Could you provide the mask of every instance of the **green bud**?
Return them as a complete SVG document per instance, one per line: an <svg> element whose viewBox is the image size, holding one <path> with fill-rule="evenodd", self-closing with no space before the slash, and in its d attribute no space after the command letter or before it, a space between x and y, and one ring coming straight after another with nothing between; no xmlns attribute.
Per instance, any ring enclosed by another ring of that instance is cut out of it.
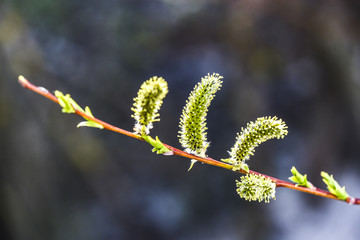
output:
<svg viewBox="0 0 360 240"><path fill-rule="evenodd" d="M163 102L163 100L168 92L168 88L167 83L163 78L154 76L142 84L139 90L136 98L134 98L134 103L131 109L134 113L132 116L136 122L134 128L135 133L141 135L149 135L150 130L153 126L152 122L158 121L159 114L158 112Z"/></svg>
<svg viewBox="0 0 360 240"><path fill-rule="evenodd" d="M75 113L76 111L77 110L87 114L92 117L94 117L90 110L90 109L87 105L85 108L85 112L76 102L76 101L71 98L70 94L65 95L61 92L57 90L55 92L55 96L56 96L59 102L59 104L62 108L62 112L65 113ZM101 124L97 123L86 118L85 118L87 121L80 122L77 126L78 127L86 126L87 127L92 127L102 129L104 128Z"/></svg>
<svg viewBox="0 0 360 240"><path fill-rule="evenodd" d="M330 192L337 197L342 200L346 200L349 196L346 192L345 190L345 186L343 187L341 187L338 183L333 177L333 175L329 175L329 174L323 171L322 170L321 175L323 178L324 183L327 185L327 188L329 191Z"/></svg>
<svg viewBox="0 0 360 240"><path fill-rule="evenodd" d="M173 155L173 152L169 149L164 146L162 142L161 142L157 136L156 135L156 139L153 139L151 136L147 135L143 135L144 140L154 147L152 151L158 153L156 154Z"/></svg>
<svg viewBox="0 0 360 240"><path fill-rule="evenodd" d="M75 110L72 104L72 99L69 93L65 95L60 91L56 90L55 92L55 96L57 97L59 104L62 108L62 112L65 113L75 113Z"/></svg>
<svg viewBox="0 0 360 240"><path fill-rule="evenodd" d="M314 189L314 188L313 184L308 181L307 178L307 174L303 175L299 173L295 167L293 166L291 170L293 176L289 177L289 181L290 180L295 183L296 183L296 186L303 186L309 188Z"/></svg>

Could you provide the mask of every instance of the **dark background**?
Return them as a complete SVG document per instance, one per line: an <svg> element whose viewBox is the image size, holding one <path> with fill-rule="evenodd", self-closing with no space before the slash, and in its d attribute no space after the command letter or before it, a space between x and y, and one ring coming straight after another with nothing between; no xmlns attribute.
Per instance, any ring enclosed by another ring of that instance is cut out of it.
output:
<svg viewBox="0 0 360 240"><path fill-rule="evenodd" d="M132 131L131 105L141 83L152 76L163 76L168 82L170 91L161 110L161 122L156 124L151 134L180 149L177 137L179 118L189 92L202 76L215 72L224 76L223 87L213 101L208 114L208 140L212 142L207 154L216 159L226 158L241 127L261 116L279 116L289 125L289 135L282 140L272 140L259 147L249 163L251 169L286 180L293 165L318 187L326 188L319 175L322 170L334 175L350 195L360 197L360 5L358 1L288 1L244 0L240 1L204 0L101 1L95 0L2 0L0 4L0 236L3 240L82 239L174 239L178 240L205 239L209 240L256 239L359 239L360 207L284 189L277 189L277 199L267 203L247 202L239 198L235 190L236 173L198 163L189 173L189 159L152 154L150 145L106 130L75 127L81 119L74 115L62 114L59 106L19 86L16 76L23 74L36 85L70 94L82 106L90 106L94 115L110 123Z"/></svg>

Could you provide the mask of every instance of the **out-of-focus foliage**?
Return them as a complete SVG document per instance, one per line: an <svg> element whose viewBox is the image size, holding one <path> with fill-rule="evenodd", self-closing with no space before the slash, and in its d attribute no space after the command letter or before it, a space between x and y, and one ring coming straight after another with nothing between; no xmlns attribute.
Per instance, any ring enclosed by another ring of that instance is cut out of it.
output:
<svg viewBox="0 0 360 240"><path fill-rule="evenodd" d="M200 166L187 173L188 162L179 158L151 154L149 146L113 133L87 128L76 128L79 118L62 114L54 104L21 88L16 80L21 73L38 85L71 93L80 106L90 106L97 117L129 130L133 127L130 107L140 84L153 75L164 77L168 81L169 93L161 111L161 123L151 131L164 142L180 147L177 140L178 124L182 108L192 87L207 73L216 72L224 76L222 90L213 101L207 117L208 137L212 143L206 154L219 160L233 144L233 136L248 122L261 116L277 115L289 125L289 135L282 141L264 143L252 160L251 168L284 179L288 177L289 169L294 165L303 170L314 185L326 187L319 175L321 170L333 173L352 195L360 196L359 182L360 106L360 34L360 7L358 1L295 1L237 0L233 1L205 0L185 1L179 0L99 1L95 0L61 1L39 0L0 0L0 144L1 148L0 175L0 239L205 239L301 239L311 236L320 236L327 239L357 239L360 234L357 224L360 216L355 208L339 203L281 189L277 190L277 199L260 207L256 203L240 200L234 191L233 173L212 167ZM337 232L329 230L338 225Z"/></svg>

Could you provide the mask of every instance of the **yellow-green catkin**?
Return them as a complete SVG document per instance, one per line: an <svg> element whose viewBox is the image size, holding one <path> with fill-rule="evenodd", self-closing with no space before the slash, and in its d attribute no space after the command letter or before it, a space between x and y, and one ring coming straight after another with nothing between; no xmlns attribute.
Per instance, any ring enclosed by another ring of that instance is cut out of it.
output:
<svg viewBox="0 0 360 240"><path fill-rule="evenodd" d="M272 182L270 178L265 177L261 175L249 174L245 174L247 175L240 177L240 181L236 180L237 192L241 198L243 198L248 201L260 201L258 202L264 201L267 203L269 202L270 198L275 199L275 195L276 183Z"/></svg>
<svg viewBox="0 0 360 240"><path fill-rule="evenodd" d="M286 124L282 120L275 117L262 117L253 122L248 123L246 128L242 128L241 134L238 133L235 144L231 149L229 152L231 158L222 160L232 165L234 171L244 169L242 170L248 171L248 167L245 161L249 159L251 155L253 155L257 146L263 142L275 138L279 139L284 137L288 133Z"/></svg>
<svg viewBox="0 0 360 240"><path fill-rule="evenodd" d="M142 135L148 135L153 126L153 122L158 121L159 114L158 112L163 102L163 100L168 92L168 88L167 83L162 77L158 77L154 76L142 84L139 90L136 98L134 98L134 104L131 110L135 113L131 116L136 120L134 128L135 133Z"/></svg>
<svg viewBox="0 0 360 240"><path fill-rule="evenodd" d="M203 157L207 156L205 154L206 150L209 145L207 141L207 134L206 119L208 108L217 91L220 89L222 83L221 79L224 78L218 74L214 73L212 75L208 74L208 75L202 78L201 82L198 83L190 94L185 106L184 106L180 120L179 140L186 152L199 156Z"/></svg>

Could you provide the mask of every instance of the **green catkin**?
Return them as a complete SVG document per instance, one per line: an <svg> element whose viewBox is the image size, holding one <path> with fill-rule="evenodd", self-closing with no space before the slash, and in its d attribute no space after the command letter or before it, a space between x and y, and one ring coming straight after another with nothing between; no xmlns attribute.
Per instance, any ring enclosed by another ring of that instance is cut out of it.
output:
<svg viewBox="0 0 360 240"><path fill-rule="evenodd" d="M286 124L282 120L275 117L262 117L253 122L248 123L246 128L242 128L241 133L237 135L236 142L229 153L231 158L222 160L232 165L234 171L241 170L249 171L247 164L244 162L249 159L252 154L253 156L256 147L263 142L275 138L279 139L284 137L288 133Z"/></svg>
<svg viewBox="0 0 360 240"><path fill-rule="evenodd" d="M247 175L240 177L240 181L236 180L237 192L241 198L243 198L248 201L258 201L260 202L264 200L267 204L269 202L270 198L275 199L275 193L276 183L272 182L270 178L265 177L261 175L249 174L245 174Z"/></svg>
<svg viewBox="0 0 360 240"><path fill-rule="evenodd" d="M131 110L135 113L131 116L136 120L134 128L135 133L141 135L148 135L153 126L153 122L158 121L159 114L158 112L163 102L163 100L168 92L168 88L167 83L163 78L154 76L142 84L139 90L136 98L134 98L134 104Z"/></svg>
<svg viewBox="0 0 360 240"><path fill-rule="evenodd" d="M217 91L220 89L222 83L221 79L224 78L218 74L214 73L212 75L208 74L207 76L203 77L201 81L195 86L188 99L183 109L180 121L179 141L184 148L186 152L199 156L203 157L207 156L205 154L206 150L209 145L207 141L207 134L206 119L208 108Z"/></svg>

